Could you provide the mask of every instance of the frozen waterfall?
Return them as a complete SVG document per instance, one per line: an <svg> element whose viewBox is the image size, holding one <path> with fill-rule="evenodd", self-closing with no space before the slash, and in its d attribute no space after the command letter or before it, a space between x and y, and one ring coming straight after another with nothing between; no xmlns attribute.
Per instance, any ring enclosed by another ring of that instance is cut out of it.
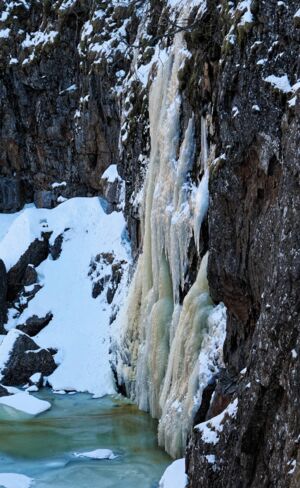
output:
<svg viewBox="0 0 300 488"><path fill-rule="evenodd" d="M153 417L160 419L159 428L159 442L174 458L182 455L189 429L200 402L205 382L218 368L222 361L222 351L225 317L224 307L219 305L216 310L209 295L206 273L208 254L204 256L195 282L180 305L179 290L184 288L188 262L188 248L193 238L199 253L200 230L208 208L209 150L207 140L207 123L204 116L202 122L201 153L202 178L197 188L192 182L190 176L195 154L195 124L193 115L189 120L182 142L180 142L180 116L182 100L179 91L178 73L188 54L182 33L177 33L166 62L159 63L157 76L151 86L149 104L151 145L151 153L146 178L141 213L143 232L143 252L140 256L129 292L126 309L123 313L123 325L122 364L118 366L118 374L121 381L125 383L127 392L138 404L140 408L149 411ZM215 340L209 340L212 333ZM204 343L206 350L200 350ZM201 352L203 361L198 358Z"/></svg>

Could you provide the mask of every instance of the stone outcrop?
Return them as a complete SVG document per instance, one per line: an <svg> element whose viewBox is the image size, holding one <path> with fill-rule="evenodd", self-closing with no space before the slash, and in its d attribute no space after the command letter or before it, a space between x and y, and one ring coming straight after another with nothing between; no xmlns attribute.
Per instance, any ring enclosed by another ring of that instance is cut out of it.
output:
<svg viewBox="0 0 300 488"><path fill-rule="evenodd" d="M44 328L49 324L53 317L53 316L50 311L43 317L39 317L36 315L31 316L33 317L28 318L24 324L17 324L16 328L31 337L33 337L36 335Z"/></svg>
<svg viewBox="0 0 300 488"><path fill-rule="evenodd" d="M56 365L52 356L49 350L40 348L30 337L22 332L13 329L9 332L1 346L2 355L5 352L8 344L11 346L7 360L1 366L1 370L0 374L1 378L1 382L5 385L19 385L26 384L32 375L39 372L46 376L50 375L56 368Z"/></svg>
<svg viewBox="0 0 300 488"><path fill-rule="evenodd" d="M43 261L47 258L49 252L48 237L49 236L45 235L40 239L36 239L32 242L28 248L18 261L9 271L7 275L7 299L11 301L14 300L24 284L27 283L28 275L28 265L38 266Z"/></svg>

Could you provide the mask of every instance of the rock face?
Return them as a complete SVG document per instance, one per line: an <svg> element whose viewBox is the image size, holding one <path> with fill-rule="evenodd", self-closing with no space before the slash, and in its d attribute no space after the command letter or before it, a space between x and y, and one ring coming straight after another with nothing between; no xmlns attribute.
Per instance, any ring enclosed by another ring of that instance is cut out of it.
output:
<svg viewBox="0 0 300 488"><path fill-rule="evenodd" d="M129 64L130 58L122 55L125 45L136 32L135 1L132 7L121 6L114 11L107 2L91 8L86 2L79 0L51 2L19 2L7 4L5 0L0 1L0 10L3 14L1 19L0 58L0 115L2 122L0 130L0 174L11 179L15 172L22 183L27 199L32 201L34 192L44 192L35 194L38 205L52 206L51 194L44 193L51 190L51 183L65 181L68 187L63 189L64 196L92 194L99 191L101 175L110 164L117 162L120 121L113 87L118 84L117 71L119 77L124 76L122 70ZM0 211L16 209L15 184L0 182ZM112 65L112 69L98 60L102 43ZM125 41L119 39L120 49L116 49L120 30Z"/></svg>
<svg viewBox="0 0 300 488"><path fill-rule="evenodd" d="M39 372L46 376L50 375L55 369L56 365L52 356L48 350L39 348L39 346L27 335L20 331L15 330L11 330L6 337L1 346L1 351L3 355L8 343L11 347L7 360L1 366L1 380L4 385L21 385L27 383L32 375Z"/></svg>
<svg viewBox="0 0 300 488"><path fill-rule="evenodd" d="M213 89L205 95L214 102L215 133L212 137L224 159L218 160L212 168L210 180L209 243L210 253L208 273L211 295L215 301L223 301L227 307L227 332L224 347L225 368L235 379L237 386L222 408L235 399L239 401L234 415L225 415L215 443L204 435L204 426L210 426L211 412L207 411L200 429L194 429L187 449L187 468L190 488L203 487L289 487L298 485L299 385L298 379L299 371L299 221L296 216L300 209L299 174L299 105L291 87L299 77L299 69L293 63L294 55L299 56L299 32L294 28L293 18L298 2L289 2L289 8L279 7L271 2L251 2L251 23L242 25L233 23L232 35L243 36L223 49L218 70L211 61L209 84ZM276 79L290 79L290 87L281 89ZM220 32L225 31L220 17ZM290 46L290 50L284 50L285 42ZM242 67L243 59L247 59L247 65Z"/></svg>

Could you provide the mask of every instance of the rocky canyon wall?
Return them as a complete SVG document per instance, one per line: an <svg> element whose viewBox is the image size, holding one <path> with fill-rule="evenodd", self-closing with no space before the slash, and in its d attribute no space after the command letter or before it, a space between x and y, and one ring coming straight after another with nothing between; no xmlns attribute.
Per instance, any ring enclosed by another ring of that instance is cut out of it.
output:
<svg viewBox="0 0 300 488"><path fill-rule="evenodd" d="M53 182L67 182L60 190L60 196L104 194L102 174L112 163L117 165L124 189L123 207L127 220L135 266L126 306L112 325L119 333L112 341L112 362L120 388L159 420L159 441L174 456L183 455L187 441L187 470L190 487L298 487L299 407L299 281L300 277L299 234L300 193L299 188L300 2L275 0L97 1L61 0L56 2L20 0L9 2L1 1L0 8L0 203L2 210L16 210L25 200L31 201L36 193L53 192Z"/></svg>

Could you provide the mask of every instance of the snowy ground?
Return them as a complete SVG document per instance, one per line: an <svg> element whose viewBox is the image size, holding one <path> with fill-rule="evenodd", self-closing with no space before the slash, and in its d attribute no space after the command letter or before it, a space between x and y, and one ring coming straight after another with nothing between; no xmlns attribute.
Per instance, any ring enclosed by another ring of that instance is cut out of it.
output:
<svg viewBox="0 0 300 488"><path fill-rule="evenodd" d="M22 211L12 215L0 215L0 257L5 262L7 269L13 266L35 238L39 238L42 231L52 231L51 244L59 234L65 233L60 258L54 261L50 255L37 269L39 282L43 287L29 304L20 317L14 317L14 311L10 309L10 318L6 328L9 330L35 314L42 317L51 311L54 317L47 327L33 338L41 347L51 347L59 349L55 358L60 364L53 374L48 379L54 390L66 390L87 391L96 396L114 393L114 385L109 362L109 320L112 308L119 297L114 298L112 305L108 305L104 293L96 299L92 298L92 284L88 273L91 261L98 254L102 252L113 253L118 260L128 260L126 243L122 237L126 225L122 213L105 214L98 198L94 198L77 198L71 199L51 210L39 209L29 205ZM107 274L105 262L101 267L100 273Z"/></svg>

